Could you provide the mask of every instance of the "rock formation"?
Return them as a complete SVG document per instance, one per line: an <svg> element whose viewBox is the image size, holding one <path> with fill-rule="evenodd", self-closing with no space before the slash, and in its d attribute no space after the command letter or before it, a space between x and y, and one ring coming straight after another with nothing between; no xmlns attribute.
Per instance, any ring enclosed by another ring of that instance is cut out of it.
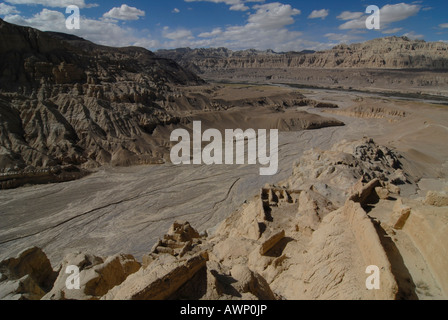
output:
<svg viewBox="0 0 448 320"><path fill-rule="evenodd" d="M389 91L426 92L433 94L445 93L448 82L445 72L437 72L448 69L448 44L441 42L427 42L420 40L411 40L405 37L387 37L356 44L341 44L329 50L316 52L309 51L299 52L276 53L271 51L258 51L254 50L234 51L223 48L213 49L193 49L187 48L157 51L157 55L173 59L186 68L195 72L208 79L238 81L288 83L299 84L304 86L335 87L349 89L354 88L363 90L367 89L380 89ZM427 70L437 71L436 76Z"/></svg>
<svg viewBox="0 0 448 320"><path fill-rule="evenodd" d="M106 259L89 254L81 253L75 253L67 256L61 264L59 275L54 284L53 289L43 297L43 300L96 300L100 298L116 286L119 285L131 275L140 269L140 264L130 255L124 255L122 254L113 256ZM79 272L80 285L82 289L78 290L69 290L66 286L66 282L69 275L66 272L68 266L75 266L79 268Z"/></svg>
<svg viewBox="0 0 448 320"><path fill-rule="evenodd" d="M40 300L52 287L57 275L53 270L50 262L45 254L41 249L35 247L24 251L16 257L5 260L0 263L0 299L5 300Z"/></svg>
<svg viewBox="0 0 448 320"><path fill-rule="evenodd" d="M169 160L170 133L173 129L190 127L193 119L207 121L212 125L218 122L230 123L231 127L239 128L247 122L235 112L224 113L229 109L240 107L250 108L247 117L259 114L254 108L262 108L272 114L266 127L287 130L313 129L324 126L344 125L340 122L306 114L284 115L283 110L300 105L311 105L322 108L338 106L305 99L300 93L231 101L215 98L209 87L192 92L185 88L192 86L204 85L204 81L171 60L159 57L146 49L133 47L123 48L113 48L97 45L80 38L64 34L43 32L30 28L13 25L0 20L0 189L12 188L27 184L58 182L76 179L88 174L91 170L105 165L122 166L163 163Z"/></svg>
<svg viewBox="0 0 448 320"><path fill-rule="evenodd" d="M0 129L1 133L0 148L0 166L2 187L12 187L26 183L70 180L82 176L89 167L107 164L150 163L160 161L156 145L148 146L148 134L159 124L164 124L179 121L162 107L175 85L200 84L203 80L178 66L175 62L161 58L142 48L111 48L97 45L77 37L61 34L41 32L32 28L16 26L0 20Z"/></svg>
<svg viewBox="0 0 448 320"><path fill-rule="evenodd" d="M224 48L196 49L184 48L169 50L158 50L156 54L179 62L183 66L192 69L196 72L205 72L211 69L265 68L373 68L396 69L408 68L413 69L448 69L447 51L448 45L442 42L432 42L428 43L422 40L411 40L406 37L386 37L349 45L345 44L338 45L329 50L316 52L312 51L277 53L270 50L266 51L249 50L239 51L234 51Z"/></svg>
<svg viewBox="0 0 448 320"><path fill-rule="evenodd" d="M447 275L444 257L447 246L446 231L446 194L430 192L426 198L411 200L400 195L400 186L412 183L412 178L401 163L399 155L368 138L353 142L343 141L327 151L313 150L304 155L296 165L290 178L275 185L266 185L255 198L247 202L225 220L210 234L200 234L187 222L175 222L165 236L158 241L143 259L142 266L130 255L117 255L106 259L83 253L68 255L54 271L42 251L36 248L28 250L19 256L0 263L1 278L0 291L5 299L95 299L112 300L213 299L311 299L376 299L383 300L398 299L435 298L447 297ZM68 290L65 286L67 275L64 270L69 264L80 268L81 290ZM366 288L368 266L376 266L380 271L379 290L370 290ZM398 171L404 177L400 180L394 179Z"/></svg>

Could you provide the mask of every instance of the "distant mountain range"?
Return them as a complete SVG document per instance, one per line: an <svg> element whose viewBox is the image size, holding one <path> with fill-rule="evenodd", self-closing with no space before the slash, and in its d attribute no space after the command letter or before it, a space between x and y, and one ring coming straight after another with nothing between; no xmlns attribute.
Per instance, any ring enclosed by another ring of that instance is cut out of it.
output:
<svg viewBox="0 0 448 320"><path fill-rule="evenodd" d="M312 51L277 53L271 50L263 51L252 50L234 51L224 48L196 49L184 48L169 50L157 50L157 55L175 60L181 65L197 73L204 73L217 69L221 70L239 68L374 68L397 69L420 69L443 70L448 69L448 44L440 42L434 42L428 43L421 40L411 40L406 37L387 37L373 40L362 43L349 45L343 44L337 46L330 50L316 52Z"/></svg>
<svg viewBox="0 0 448 320"><path fill-rule="evenodd" d="M316 87L409 93L439 95L448 96L448 44L441 42L427 42L420 40L412 40L406 37L387 37L356 44L341 44L329 50L316 52L312 51L277 53L271 50L265 51L250 50L234 51L225 48L195 49L185 48L169 50L160 50L155 53L159 56L172 59L187 69L198 74L205 79L213 81L283 83L309 87Z"/></svg>

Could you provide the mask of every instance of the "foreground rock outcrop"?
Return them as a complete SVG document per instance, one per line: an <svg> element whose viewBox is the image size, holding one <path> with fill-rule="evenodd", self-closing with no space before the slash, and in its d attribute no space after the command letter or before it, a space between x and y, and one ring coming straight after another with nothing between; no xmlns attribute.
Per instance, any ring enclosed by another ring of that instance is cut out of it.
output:
<svg viewBox="0 0 448 320"><path fill-rule="evenodd" d="M51 291L44 296L42 300L97 300L103 296L116 286L119 285L131 275L139 270L141 266L133 256L120 254L106 259L89 254L82 253L78 253L67 256L61 264L59 276L57 278ZM79 276L81 289L77 290L69 290L66 285L67 279L69 275L66 272L68 266L76 266L80 271Z"/></svg>
<svg viewBox="0 0 448 320"><path fill-rule="evenodd" d="M0 263L0 291L3 299L56 299L151 300L174 299L260 299L264 300L375 299L383 300L402 299L442 299L447 297L446 251L448 247L446 228L448 224L445 192L429 192L426 198L410 199L401 195L401 188L412 185L413 178L392 150L378 145L371 139L366 138L355 142L343 141L327 151L311 150L298 161L290 178L275 185L266 185L255 198L243 205L219 225L214 232L200 234L187 222L176 221L169 230L142 259L142 265L133 256L121 254L105 258L86 253L69 254L54 270L41 249L33 248ZM80 290L68 290L66 266L76 266L80 272ZM366 286L372 265L379 270L378 289L370 291Z"/></svg>
<svg viewBox="0 0 448 320"><path fill-rule="evenodd" d="M39 300L51 289L56 278L57 274L53 269L49 260L45 254L41 249L35 247L24 251L17 256L0 262L0 299L5 300L13 299L14 300Z"/></svg>

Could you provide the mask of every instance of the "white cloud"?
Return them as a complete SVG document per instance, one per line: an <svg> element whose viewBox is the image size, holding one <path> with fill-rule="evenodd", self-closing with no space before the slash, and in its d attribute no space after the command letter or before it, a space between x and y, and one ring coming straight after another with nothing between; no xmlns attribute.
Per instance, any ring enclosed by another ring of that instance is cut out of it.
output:
<svg viewBox="0 0 448 320"><path fill-rule="evenodd" d="M383 34L393 34L398 32L402 30L404 28L392 28L394 29L390 29L382 31Z"/></svg>
<svg viewBox="0 0 448 320"><path fill-rule="evenodd" d="M43 9L42 11L34 15L30 18L25 18L19 15L10 15L6 16L4 20L10 23L21 25L30 26L38 29L44 31L66 31L65 23L66 17L60 12L52 10L47 9Z"/></svg>
<svg viewBox="0 0 448 320"><path fill-rule="evenodd" d="M198 35L198 37L205 38L211 38L222 34L223 32L221 28L216 28L209 32L205 32Z"/></svg>
<svg viewBox="0 0 448 320"><path fill-rule="evenodd" d="M327 9L323 9L319 10L315 10L310 14L308 18L311 19L319 18L324 19L329 15L329 10Z"/></svg>
<svg viewBox="0 0 448 320"><path fill-rule="evenodd" d="M103 17L108 18L110 18L120 20L138 20L141 16L145 16L145 11L137 9L138 8L127 6L129 5L123 4L122 3L121 7L115 7L113 8L108 12L103 15Z"/></svg>
<svg viewBox="0 0 448 320"><path fill-rule="evenodd" d="M12 4L19 5L40 5L53 8L65 8L69 6L70 5L75 5L79 7L80 8L87 8L99 6L96 4L87 4L86 5L85 0L6 0L5 2Z"/></svg>
<svg viewBox="0 0 448 320"><path fill-rule="evenodd" d="M46 9L43 10L29 18L18 15L9 15L4 18L5 21L15 24L29 26L44 31L53 31L73 34L99 44L118 47L129 46L140 46L148 48L153 48L158 47L159 42L153 39L147 34L142 37L138 37L138 31L131 28L124 28L118 25L118 21L109 19L95 20L82 17L80 30L66 30L66 16L62 13L57 11Z"/></svg>
<svg viewBox="0 0 448 320"><path fill-rule="evenodd" d="M401 21L415 15L420 11L421 7L420 5L414 5L416 4L411 5L404 3L400 3L395 5L386 5L380 9L381 18L384 23L391 23Z"/></svg>
<svg viewBox="0 0 448 320"><path fill-rule="evenodd" d="M305 40L301 39L302 33L297 31L291 31L286 27L295 23L294 17L301 14L301 11L292 7L290 4L274 3L258 4L251 7L256 11L249 14L245 25L229 26L224 29L216 28L208 32L204 32L198 35L198 37L190 40L183 38L163 43L163 47L169 48L184 47L226 47L230 49L237 50L251 48L261 50L272 49L279 52L284 51L311 49L319 50L328 48L328 45L317 42Z"/></svg>
<svg viewBox="0 0 448 320"><path fill-rule="evenodd" d="M0 15L5 15L16 14L20 13L14 6L10 6L4 3L0 3Z"/></svg>
<svg viewBox="0 0 448 320"><path fill-rule="evenodd" d="M173 13L180 13L180 10L178 8L174 8L172 12Z"/></svg>
<svg viewBox="0 0 448 320"><path fill-rule="evenodd" d="M404 37L407 37L412 40L419 40L424 38L424 35L417 34L413 31L403 34Z"/></svg>
<svg viewBox="0 0 448 320"><path fill-rule="evenodd" d="M168 39L173 40L189 40L194 39L193 35L191 31L186 29L180 29L173 31L169 32L169 28L167 27L164 28L163 36Z"/></svg>
<svg viewBox="0 0 448 320"><path fill-rule="evenodd" d="M246 4L246 3L255 2L263 2L266 0L183 0L186 2L206 2L219 3L223 3L230 6L230 10L235 11L246 11L250 9Z"/></svg>
<svg viewBox="0 0 448 320"><path fill-rule="evenodd" d="M442 28L448 28L448 23L442 23L444 24L440 24L439 27Z"/></svg>
<svg viewBox="0 0 448 320"><path fill-rule="evenodd" d="M380 9L381 28L385 28L391 23L401 21L406 19L417 14L420 10L421 6L417 4L412 4L400 3L393 5L386 5ZM365 22L368 15L363 15L358 18L354 18L339 26L339 29L343 30L352 29L361 29L366 28ZM345 15L348 16L348 14Z"/></svg>
<svg viewBox="0 0 448 320"><path fill-rule="evenodd" d="M343 34L329 33L325 35L325 37L332 41L336 41L338 43L349 43L353 41L353 40L357 40L362 39L362 37L354 35L348 34Z"/></svg>
<svg viewBox="0 0 448 320"><path fill-rule="evenodd" d="M257 10L256 13L250 15L248 19L249 22L246 27L249 29L252 28L260 28L260 30L265 30L270 29L281 28L287 25L293 24L295 21L293 17L302 14L300 10L293 8L288 4L283 4L277 2L273 3L259 5L255 5L253 8Z"/></svg>
<svg viewBox="0 0 448 320"><path fill-rule="evenodd" d="M343 11L338 17L337 15L337 19L346 21L347 20L351 20L358 19L365 14L361 12L357 12Z"/></svg>
<svg viewBox="0 0 448 320"><path fill-rule="evenodd" d="M246 11L250 9L249 7L242 3L237 3L239 4L232 5L230 8L231 11Z"/></svg>

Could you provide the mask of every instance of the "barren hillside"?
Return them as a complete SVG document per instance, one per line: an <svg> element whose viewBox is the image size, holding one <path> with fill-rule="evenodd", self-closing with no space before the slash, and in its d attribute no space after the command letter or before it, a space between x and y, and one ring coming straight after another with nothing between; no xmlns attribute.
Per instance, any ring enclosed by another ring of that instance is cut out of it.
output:
<svg viewBox="0 0 448 320"><path fill-rule="evenodd" d="M158 50L157 55L173 59L186 68L195 72L207 79L223 81L234 81L288 83L299 84L305 86L329 87L349 89L376 90L421 93L439 94L447 95L448 79L447 73L448 65L448 44L440 42L427 43L421 40L411 40L405 37L388 37L372 40L364 43L345 45L339 45L330 50L316 52L308 51L298 52L276 53L272 51L258 51L254 50L234 51L225 48L195 49L186 48L170 50Z"/></svg>

